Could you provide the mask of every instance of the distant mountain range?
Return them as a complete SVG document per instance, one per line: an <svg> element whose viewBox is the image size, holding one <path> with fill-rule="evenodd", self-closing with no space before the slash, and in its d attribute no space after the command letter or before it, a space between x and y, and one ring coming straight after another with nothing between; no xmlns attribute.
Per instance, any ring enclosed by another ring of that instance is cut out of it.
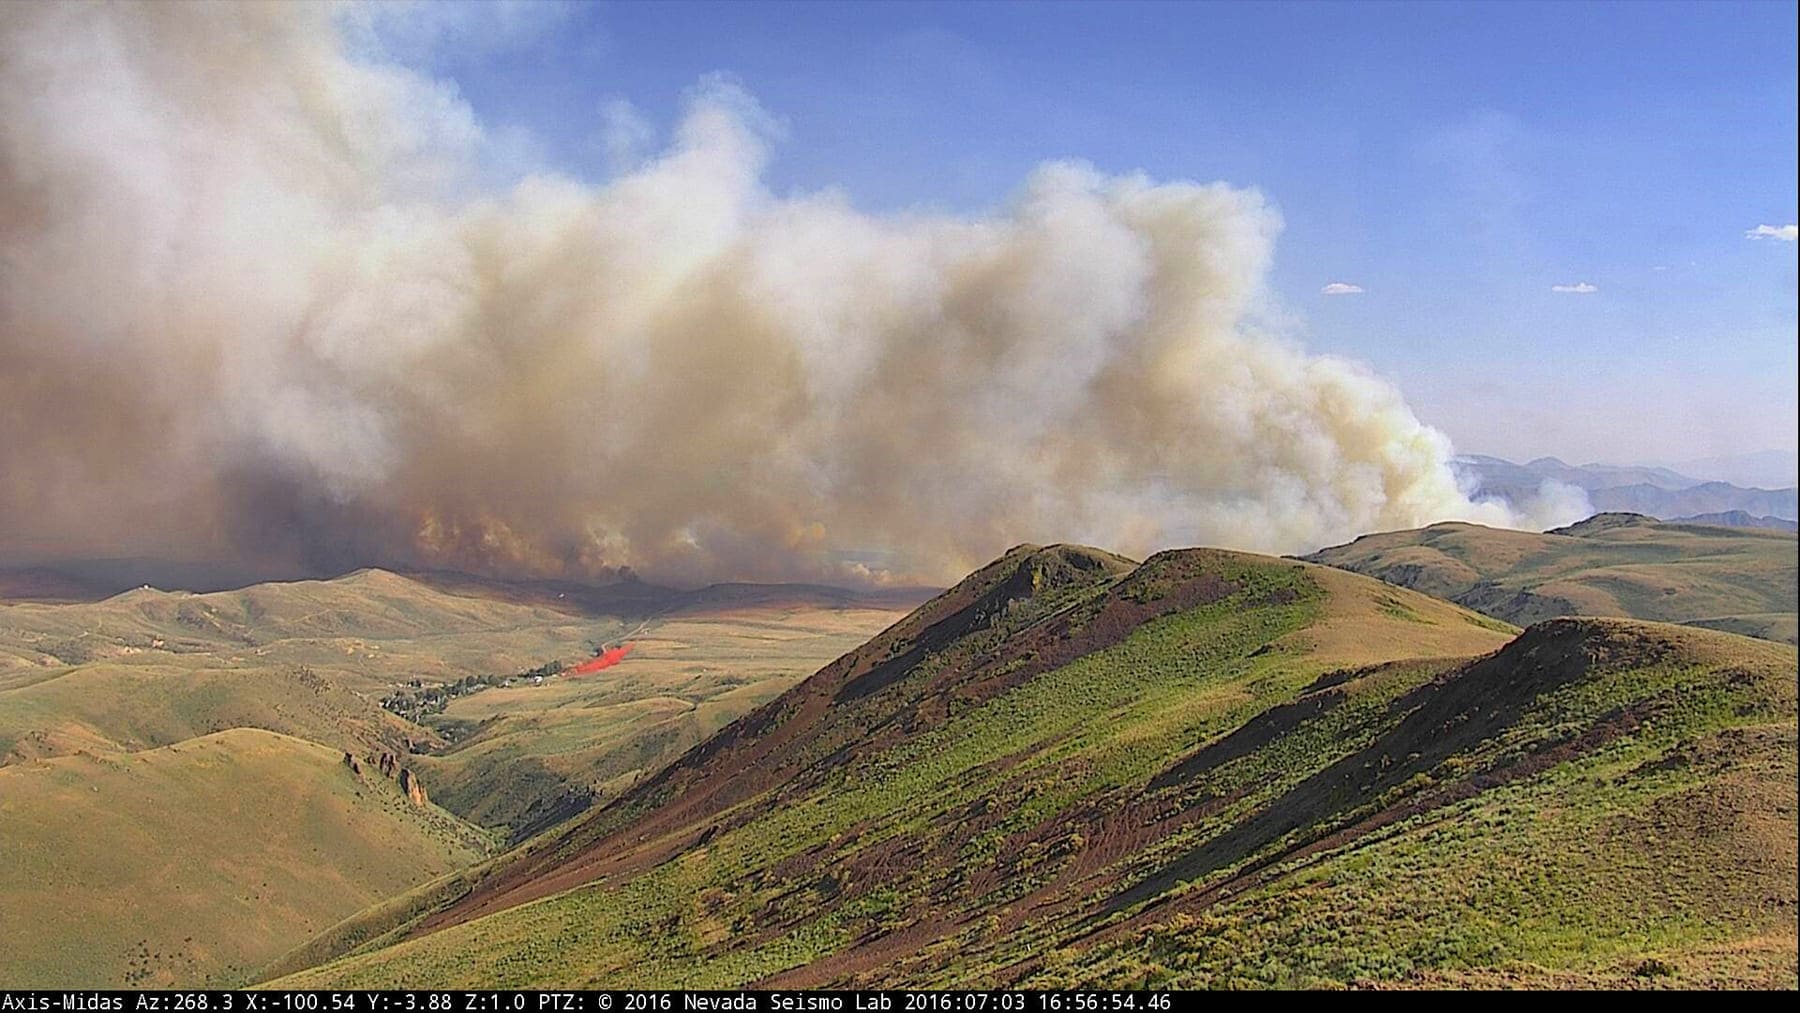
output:
<svg viewBox="0 0 1800 1013"><path fill-rule="evenodd" d="M1772 449L1733 455L1665 462L1673 471L1707 480L1724 481L1747 487L1782 488L1800 484L1800 453Z"/></svg>
<svg viewBox="0 0 1800 1013"><path fill-rule="evenodd" d="M1499 499L1523 507L1544 494L1545 482L1561 483L1584 491L1594 512L1631 512L1666 520L1793 530L1793 522L1800 517L1800 504L1795 487L1777 489L1747 488L1720 481L1703 481L1663 467L1590 464L1575 466L1549 456L1521 464L1485 455L1466 455L1456 458L1453 465L1476 499Z"/></svg>
<svg viewBox="0 0 1800 1013"><path fill-rule="evenodd" d="M1800 531L1800 525L1795 521L1772 516L1753 516L1741 510L1702 514L1675 519L1682 523L1729 527L1759 528L1791 532Z"/></svg>

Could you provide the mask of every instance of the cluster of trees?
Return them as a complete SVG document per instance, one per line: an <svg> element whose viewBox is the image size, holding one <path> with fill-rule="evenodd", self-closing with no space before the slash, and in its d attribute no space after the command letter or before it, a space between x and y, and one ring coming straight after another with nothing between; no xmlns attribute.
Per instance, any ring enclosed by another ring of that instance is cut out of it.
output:
<svg viewBox="0 0 1800 1013"><path fill-rule="evenodd" d="M442 712L451 700L496 686L509 685L521 679L550 677L561 673L565 666L559 661L554 660L513 675L470 675L453 682L426 685L416 678L408 686L397 690L381 700L381 707L416 723L426 716Z"/></svg>

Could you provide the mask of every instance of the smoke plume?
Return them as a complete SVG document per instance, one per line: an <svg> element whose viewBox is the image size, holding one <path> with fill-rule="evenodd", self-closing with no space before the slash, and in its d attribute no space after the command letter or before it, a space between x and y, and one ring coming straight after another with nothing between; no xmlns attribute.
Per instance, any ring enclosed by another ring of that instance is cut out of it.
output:
<svg viewBox="0 0 1800 1013"><path fill-rule="evenodd" d="M495 146L453 87L345 44L343 13L322 5L10 4L0 10L0 560L100 554L242 560L318 573L372 563L516 575L603 576L624 565L658 578L950 580L1014 542L1080 540L1134 553L1195 542L1283 552L1453 516L1509 523L1501 507L1470 504L1451 475L1446 438L1417 420L1395 388L1353 363L1308 354L1253 327L1279 218L1255 190L1104 175L1077 164L1045 164L993 215L863 214L836 192L776 197L763 182L769 120L742 91L715 80L698 85L667 148L603 185L538 173L502 188L488 184Z"/></svg>

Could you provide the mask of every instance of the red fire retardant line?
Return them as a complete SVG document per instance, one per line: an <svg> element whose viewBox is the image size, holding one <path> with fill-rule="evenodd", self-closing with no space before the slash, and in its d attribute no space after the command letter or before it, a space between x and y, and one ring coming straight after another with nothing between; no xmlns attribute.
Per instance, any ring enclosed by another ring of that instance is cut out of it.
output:
<svg viewBox="0 0 1800 1013"><path fill-rule="evenodd" d="M570 669L568 675L582 675L606 669L618 664L632 649L634 644L626 643L618 647L606 649L600 654Z"/></svg>

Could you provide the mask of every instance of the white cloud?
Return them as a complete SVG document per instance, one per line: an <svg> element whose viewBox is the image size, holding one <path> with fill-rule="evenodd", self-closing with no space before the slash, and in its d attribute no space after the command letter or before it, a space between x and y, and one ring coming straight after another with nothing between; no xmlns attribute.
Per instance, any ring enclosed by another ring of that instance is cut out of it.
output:
<svg viewBox="0 0 1800 1013"><path fill-rule="evenodd" d="M1585 281L1570 285L1551 285L1551 292L1571 294L1590 294L1598 291L1598 287Z"/></svg>
<svg viewBox="0 0 1800 1013"><path fill-rule="evenodd" d="M616 173L624 173L639 168L650 155L658 139L655 127L631 102L622 98L613 98L601 104L599 142L606 154L610 168Z"/></svg>
<svg viewBox="0 0 1800 1013"><path fill-rule="evenodd" d="M1795 242L1800 236L1800 226L1793 224L1782 226L1773 226L1766 224L1761 224L1746 232L1744 237L1757 240L1771 238L1787 242Z"/></svg>
<svg viewBox="0 0 1800 1013"><path fill-rule="evenodd" d="M1342 282L1333 282L1324 286L1321 290L1321 294L1329 296L1357 294L1362 294L1365 290L1360 286L1354 284Z"/></svg>

